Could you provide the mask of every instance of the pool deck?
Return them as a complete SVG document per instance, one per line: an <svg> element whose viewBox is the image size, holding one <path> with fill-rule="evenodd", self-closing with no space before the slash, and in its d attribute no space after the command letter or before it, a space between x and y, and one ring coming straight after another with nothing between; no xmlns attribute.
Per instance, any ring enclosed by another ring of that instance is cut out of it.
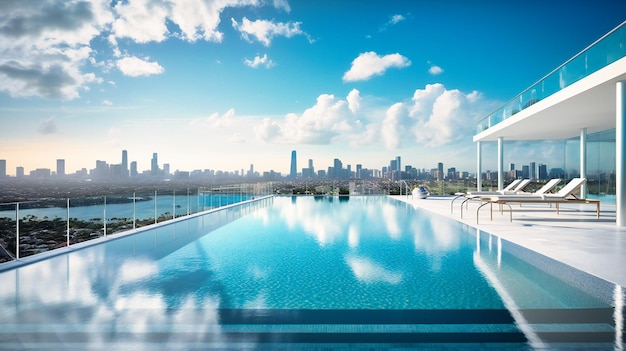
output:
<svg viewBox="0 0 626 351"><path fill-rule="evenodd" d="M576 204L560 205L560 214L556 214L556 208L543 204L512 204L512 221L510 221L508 208L501 214L494 204L492 221L488 204L479 211L479 224L477 224L477 210L480 202L469 200L469 206L463 210L463 219L460 213L460 200L455 201L453 211L450 210L453 196L431 197L424 199L415 199L410 196L391 196L391 197L411 204L416 208L421 209L454 219L465 224L527 248L618 285L626 288L626 228L616 227L615 204L602 202L600 219L596 217L595 205L587 204Z"/></svg>

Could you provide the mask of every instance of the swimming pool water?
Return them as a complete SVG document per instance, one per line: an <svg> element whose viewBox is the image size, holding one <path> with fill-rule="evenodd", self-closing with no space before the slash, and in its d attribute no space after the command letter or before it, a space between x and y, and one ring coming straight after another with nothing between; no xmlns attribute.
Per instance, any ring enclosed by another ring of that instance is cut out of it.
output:
<svg viewBox="0 0 626 351"><path fill-rule="evenodd" d="M0 349L35 349L51 345L53 349L102 349L119 347L143 349L190 349L225 348L240 349L312 347L395 347L470 345L474 347L541 348L547 345L610 348L623 341L623 327L618 317L624 314L616 299L622 296L621 288L582 273L457 222L416 210L412 206L386 197L277 197L248 203L78 249L54 257L0 273Z"/></svg>

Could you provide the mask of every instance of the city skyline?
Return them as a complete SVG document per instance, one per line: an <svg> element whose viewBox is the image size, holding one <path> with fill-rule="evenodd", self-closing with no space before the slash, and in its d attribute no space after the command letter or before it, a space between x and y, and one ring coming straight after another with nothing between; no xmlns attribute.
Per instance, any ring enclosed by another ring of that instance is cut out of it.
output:
<svg viewBox="0 0 626 351"><path fill-rule="evenodd" d="M67 172L90 166L94 160L118 160L120 149L132 150L132 158L144 169L154 153L177 169L246 169L250 164L289 175L290 165L283 156L294 148L303 156L300 165L311 159L332 163L337 154L346 163L374 169L387 162L390 155L399 155L413 165L427 167L442 161L475 172L475 146L472 141L476 121L491 112L622 22L626 3L613 1L545 2L452 1L429 3L421 1L363 2L348 1L332 2L237 0L188 0L188 8L170 0L86 1L0 2L0 76L0 159L6 159L8 174L17 169L55 168L56 159L64 159ZM537 147L520 142L505 146L505 162L523 163L524 157L542 163L562 162L561 146ZM495 169L495 157L485 159L484 169ZM485 145L485 155L495 154L495 146Z"/></svg>
<svg viewBox="0 0 626 351"><path fill-rule="evenodd" d="M76 176L86 179L124 179L146 177L165 179L171 177L182 179L211 176L232 176L246 178L265 178L269 177L276 181L282 178L291 180L320 178L339 179L384 178L392 180L413 179L431 177L436 180L453 179L470 179L477 175L473 172L448 165L444 169L444 162L438 162L435 167L417 167L406 161L404 168L401 156L389 159L387 164L373 168L363 167L363 163L349 164L344 164L340 158L334 158L330 166L314 166L314 160L309 158L307 162L307 167L297 168L297 150L292 150L289 158L290 172L286 174L272 169L268 170L255 171L255 164L250 164L247 172L243 168L232 170L214 169L172 170L169 163L158 164L158 152L151 153L150 168L139 171L136 160L128 163L128 150L121 150L120 163L110 163L104 160L95 160L95 168L83 167L71 173L66 173L65 159L56 159L56 170L45 168L36 168L28 172L21 166L16 167L15 175L11 175L7 170L6 160L0 158L0 179L4 177L23 178L27 176L37 178L47 178L52 177L61 178ZM515 163L509 163L504 172L505 179L527 178L544 180L550 177L567 178L568 171L559 167L549 167L545 164L530 161L519 168L515 168ZM482 178L491 179L497 176L497 170L488 170L483 171Z"/></svg>

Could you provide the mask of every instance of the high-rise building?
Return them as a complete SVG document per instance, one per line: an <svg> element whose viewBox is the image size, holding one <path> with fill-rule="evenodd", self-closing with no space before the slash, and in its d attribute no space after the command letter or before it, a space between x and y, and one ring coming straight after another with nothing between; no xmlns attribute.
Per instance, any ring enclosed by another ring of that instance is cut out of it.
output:
<svg viewBox="0 0 626 351"><path fill-rule="evenodd" d="M154 175L158 175L159 173L158 159L158 155L157 153L153 153L153 156L151 162L151 174Z"/></svg>
<svg viewBox="0 0 626 351"><path fill-rule="evenodd" d="M65 160L63 159L57 159L56 162L56 173L57 177L61 177L65 176Z"/></svg>
<svg viewBox="0 0 626 351"><path fill-rule="evenodd" d="M529 178L532 179L537 179L537 171L536 164L535 162L531 162L529 166Z"/></svg>
<svg viewBox="0 0 626 351"><path fill-rule="evenodd" d="M291 178L295 179L297 176L297 167L296 150L292 150L291 155L290 175L290 179Z"/></svg>
<svg viewBox="0 0 626 351"><path fill-rule="evenodd" d="M130 164L130 176L132 177L136 177L138 174L137 166L137 162L136 161L132 161Z"/></svg>
<svg viewBox="0 0 626 351"><path fill-rule="evenodd" d="M24 177L25 173L24 168L25 167L19 166L17 167L16 168L16 176L17 178L21 178Z"/></svg>
<svg viewBox="0 0 626 351"><path fill-rule="evenodd" d="M6 160L0 160L0 178L2 178L6 177Z"/></svg>
<svg viewBox="0 0 626 351"><path fill-rule="evenodd" d="M528 179L529 177L530 179L530 170L528 165L523 165L522 168L522 178Z"/></svg>
<svg viewBox="0 0 626 351"><path fill-rule="evenodd" d="M402 178L401 158L400 156L399 156L397 156L396 159L396 165L397 167L395 171L397 172L397 177L396 175L397 180L401 180Z"/></svg>
<svg viewBox="0 0 626 351"><path fill-rule="evenodd" d="M163 172L165 175L169 175L170 173L170 165L169 163L165 163L163 166Z"/></svg>
<svg viewBox="0 0 626 351"><path fill-rule="evenodd" d="M448 179L452 179L453 180L457 178L456 172L456 168L454 167L448 169L448 173L447 175Z"/></svg>
<svg viewBox="0 0 626 351"><path fill-rule="evenodd" d="M315 173L314 172L313 160L311 159L309 159L308 162L308 167L311 171L311 173Z"/></svg>
<svg viewBox="0 0 626 351"><path fill-rule="evenodd" d="M443 163L439 162L441 163L438 163L437 174L437 180L443 180L444 178L443 167Z"/></svg>
<svg viewBox="0 0 626 351"><path fill-rule="evenodd" d="M342 178L343 176L343 165L341 161L339 159L335 158L333 164L333 177L336 178Z"/></svg>
<svg viewBox="0 0 626 351"><path fill-rule="evenodd" d="M547 165L543 164L539 164L538 167L538 179L544 180L548 179Z"/></svg>
<svg viewBox="0 0 626 351"><path fill-rule="evenodd" d="M122 170L122 176L124 177L128 177L129 175L128 161L128 157L127 150L122 150L122 164L121 162Z"/></svg>
<svg viewBox="0 0 626 351"><path fill-rule="evenodd" d="M356 177L357 179L361 179L362 177L362 164L357 164L356 167Z"/></svg>

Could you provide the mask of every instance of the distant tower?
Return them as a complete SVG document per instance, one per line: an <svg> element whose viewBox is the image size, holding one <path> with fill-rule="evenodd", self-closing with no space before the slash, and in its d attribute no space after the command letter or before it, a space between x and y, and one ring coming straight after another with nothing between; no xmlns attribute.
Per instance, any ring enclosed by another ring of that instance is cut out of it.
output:
<svg viewBox="0 0 626 351"><path fill-rule="evenodd" d="M132 161L130 164L130 176L132 177L136 177L138 174L137 166L137 162L136 161Z"/></svg>
<svg viewBox="0 0 626 351"><path fill-rule="evenodd" d="M290 177L295 179L297 176L297 170L296 151L294 150L292 150L291 156L291 160Z"/></svg>
<svg viewBox="0 0 626 351"><path fill-rule="evenodd" d="M2 178L6 177L6 160L0 160L0 178Z"/></svg>
<svg viewBox="0 0 626 351"><path fill-rule="evenodd" d="M151 174L153 175L157 175L159 172L158 159L158 155L157 153L153 153L153 156L151 162Z"/></svg>
<svg viewBox="0 0 626 351"><path fill-rule="evenodd" d="M17 178L21 178L24 177L25 173L24 168L25 167L19 166L17 167L16 168L16 176Z"/></svg>
<svg viewBox="0 0 626 351"><path fill-rule="evenodd" d="M124 177L128 177L129 175L128 161L127 150L122 150L122 164L121 162L122 170L122 176Z"/></svg>
<svg viewBox="0 0 626 351"><path fill-rule="evenodd" d="M397 175L397 180L401 180L402 178L401 158L400 156L399 156L397 156L396 159L396 163L397 169L396 167Z"/></svg>
<svg viewBox="0 0 626 351"><path fill-rule="evenodd" d="M62 177L65 176L65 160L63 159L57 159L56 164L56 174L58 177Z"/></svg>
<svg viewBox="0 0 626 351"><path fill-rule="evenodd" d="M314 160L310 159L308 160L308 164L311 174L314 174L314 168L313 161Z"/></svg>
<svg viewBox="0 0 626 351"><path fill-rule="evenodd" d="M443 180L444 178L443 167L443 163L439 162L441 163L438 163L438 171L437 180Z"/></svg>

